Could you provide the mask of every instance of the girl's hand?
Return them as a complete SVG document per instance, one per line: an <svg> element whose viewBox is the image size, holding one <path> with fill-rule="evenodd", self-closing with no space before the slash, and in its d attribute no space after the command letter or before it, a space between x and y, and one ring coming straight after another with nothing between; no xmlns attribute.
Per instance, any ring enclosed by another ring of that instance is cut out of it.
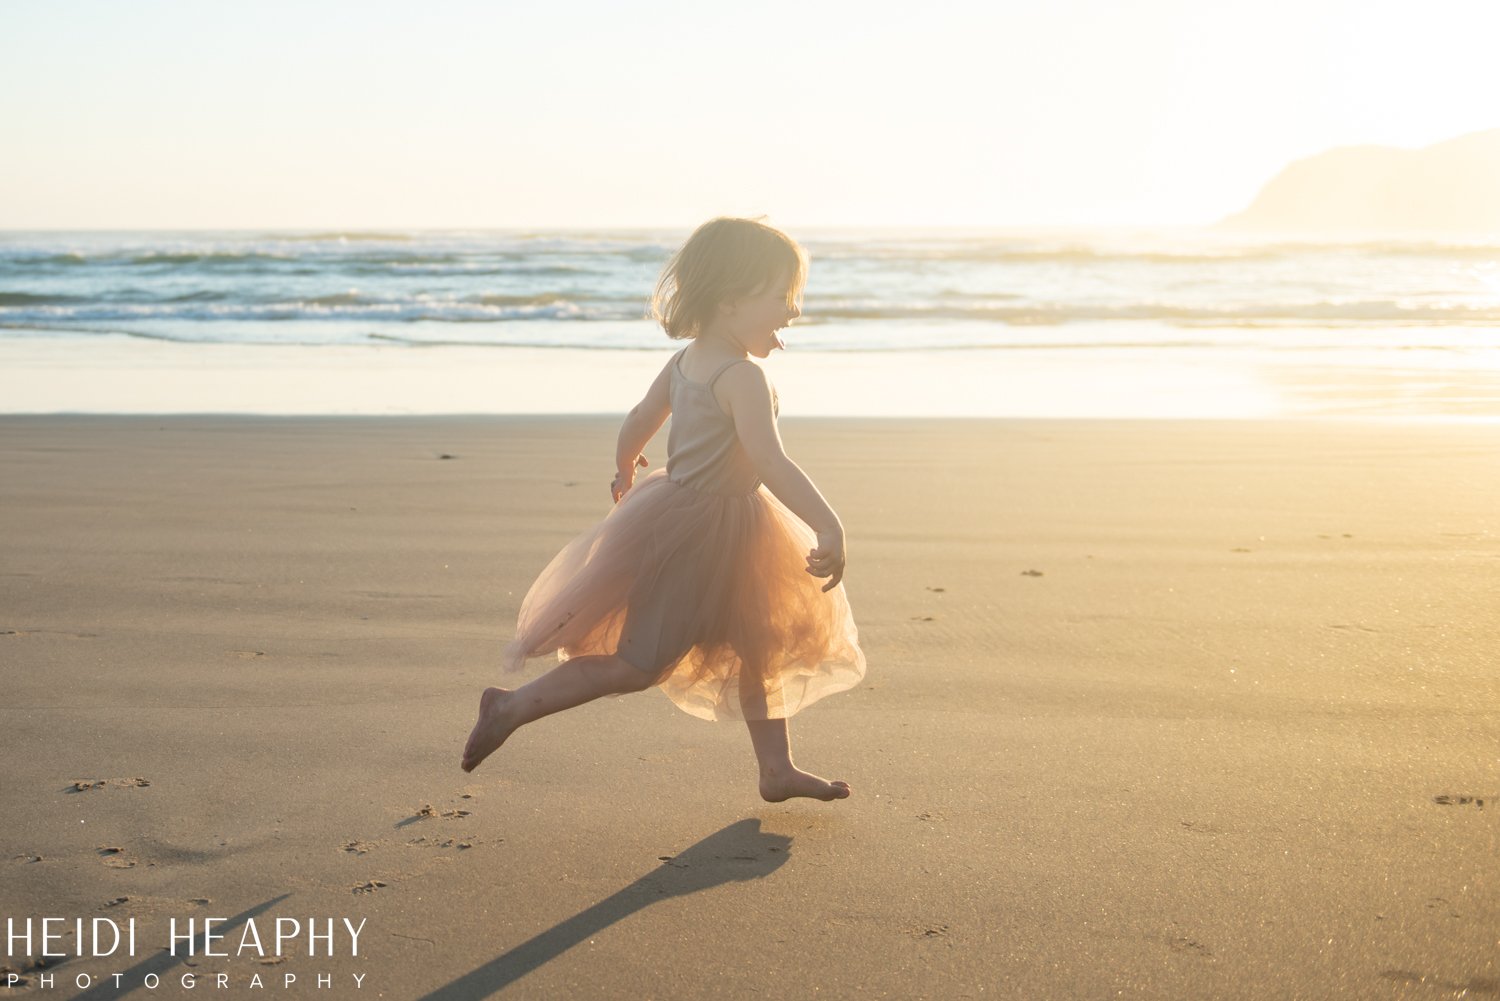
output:
<svg viewBox="0 0 1500 1001"><path fill-rule="evenodd" d="M842 530L834 532L817 532L817 547L810 551L807 560L807 572L818 577L832 577L830 581L821 588L824 593L837 586L841 581L846 563L845 539Z"/></svg>
<svg viewBox="0 0 1500 1001"><path fill-rule="evenodd" d="M644 455L638 455L634 463L621 467L618 471L611 486L611 495L614 503L618 503L626 492L630 489L634 482L636 465L643 467L649 465L648 461Z"/></svg>

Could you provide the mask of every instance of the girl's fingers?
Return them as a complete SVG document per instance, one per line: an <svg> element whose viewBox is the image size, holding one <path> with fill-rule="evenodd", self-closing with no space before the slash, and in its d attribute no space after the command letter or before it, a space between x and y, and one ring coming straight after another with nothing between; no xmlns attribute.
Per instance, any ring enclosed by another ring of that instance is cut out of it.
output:
<svg viewBox="0 0 1500 1001"><path fill-rule="evenodd" d="M806 569L808 573L818 577L824 577L835 576L835 584L841 577L845 568L845 564L841 562L830 566L810 564Z"/></svg>

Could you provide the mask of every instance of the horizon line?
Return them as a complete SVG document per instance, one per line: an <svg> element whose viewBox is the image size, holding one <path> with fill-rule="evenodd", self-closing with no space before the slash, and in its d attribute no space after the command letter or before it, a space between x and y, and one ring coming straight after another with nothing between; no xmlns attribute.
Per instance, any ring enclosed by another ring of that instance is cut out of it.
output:
<svg viewBox="0 0 1500 1001"><path fill-rule="evenodd" d="M453 233L676 232L691 231L701 224L654 224L522 224L465 226L455 225L353 225L349 226L287 225L248 226L244 225L38 226L0 226L0 233L123 233L127 232L194 233L298 233L363 234L431 232ZM951 224L947 223L914 223L806 224L776 222L777 227L802 231L862 231L989 232L1056 230L1192 230L1217 228L1223 220L1210 222L1010 223ZM768 218L765 214L738 218Z"/></svg>

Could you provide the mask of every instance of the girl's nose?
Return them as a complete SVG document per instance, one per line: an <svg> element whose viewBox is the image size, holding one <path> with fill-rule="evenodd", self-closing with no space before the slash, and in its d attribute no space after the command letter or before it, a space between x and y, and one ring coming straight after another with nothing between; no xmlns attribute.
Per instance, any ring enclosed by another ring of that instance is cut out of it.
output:
<svg viewBox="0 0 1500 1001"><path fill-rule="evenodd" d="M800 307L794 303L790 305L789 312L789 319L795 319L801 316L801 312Z"/></svg>

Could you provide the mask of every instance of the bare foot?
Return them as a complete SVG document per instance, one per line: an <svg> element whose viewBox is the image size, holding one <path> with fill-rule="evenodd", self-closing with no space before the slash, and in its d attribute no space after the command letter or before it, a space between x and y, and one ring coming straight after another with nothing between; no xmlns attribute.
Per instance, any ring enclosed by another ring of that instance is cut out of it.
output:
<svg viewBox="0 0 1500 1001"><path fill-rule="evenodd" d="M810 773L793 768L788 771L761 774L759 789L762 798L769 802L780 802L792 797L807 797L827 801L846 798L852 793L849 785L841 780L828 781Z"/></svg>
<svg viewBox="0 0 1500 1001"><path fill-rule="evenodd" d="M507 710L510 706L512 690L491 687L485 689L481 697L478 718L465 746L461 766L465 772L471 771L503 744L516 727Z"/></svg>

